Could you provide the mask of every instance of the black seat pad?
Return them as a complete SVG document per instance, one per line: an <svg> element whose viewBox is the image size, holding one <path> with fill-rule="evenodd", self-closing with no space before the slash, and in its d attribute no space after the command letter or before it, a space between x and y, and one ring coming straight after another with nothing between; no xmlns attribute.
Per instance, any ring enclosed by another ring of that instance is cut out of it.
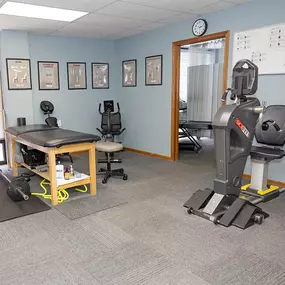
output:
<svg viewBox="0 0 285 285"><path fill-rule="evenodd" d="M285 156L285 151L281 149L276 149L267 147L257 146L253 146L251 149L250 155L254 158L255 157L270 159L280 159Z"/></svg>
<svg viewBox="0 0 285 285"><path fill-rule="evenodd" d="M21 134L33 132L40 131L45 131L49 130L56 129L55 127L51 127L45 124L34 124L34 125L16 126L7 128L5 131L6 132L12 135L17 136Z"/></svg>
<svg viewBox="0 0 285 285"><path fill-rule="evenodd" d="M56 128L51 130L26 133L19 135L18 138L22 139L40 146L47 147L60 147L64 145L80 143L87 142L95 142L100 140L100 137L96 135L83 133L59 128Z"/></svg>

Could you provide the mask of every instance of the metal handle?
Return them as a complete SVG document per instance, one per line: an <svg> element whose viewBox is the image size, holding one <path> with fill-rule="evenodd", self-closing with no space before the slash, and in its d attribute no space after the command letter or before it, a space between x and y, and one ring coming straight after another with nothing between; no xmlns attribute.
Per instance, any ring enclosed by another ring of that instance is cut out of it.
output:
<svg viewBox="0 0 285 285"><path fill-rule="evenodd" d="M229 94L232 89L231 88L227 88L223 95L221 99L222 102L226 102L228 94Z"/></svg>
<svg viewBox="0 0 285 285"><path fill-rule="evenodd" d="M277 132L280 132L281 130L280 126L273 120L270 119L264 122L262 122L262 129L263 131L267 131L269 128L269 124L267 123L271 123Z"/></svg>
<svg viewBox="0 0 285 285"><path fill-rule="evenodd" d="M16 189L17 193L19 193L23 198L23 199L27 201L28 199L29 201L29 196L24 193L23 192L18 186Z"/></svg>

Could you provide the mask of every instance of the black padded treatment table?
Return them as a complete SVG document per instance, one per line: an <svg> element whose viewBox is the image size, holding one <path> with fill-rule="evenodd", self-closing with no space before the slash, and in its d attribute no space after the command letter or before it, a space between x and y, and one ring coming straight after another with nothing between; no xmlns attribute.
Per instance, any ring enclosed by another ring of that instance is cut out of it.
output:
<svg viewBox="0 0 285 285"><path fill-rule="evenodd" d="M197 153L202 149L202 145L199 142L194 136L197 131L204 130L212 130L212 122L208 121L180 121L179 124L179 128L182 132L179 133L179 138L183 138L186 137L189 139L190 143L186 144L181 144L181 146L192 146L191 150L195 150Z"/></svg>
<svg viewBox="0 0 285 285"><path fill-rule="evenodd" d="M94 142L99 141L100 137L96 135L83 133L59 128L51 127L44 125L28 125L26 126L21 126L11 127L5 130L6 134L10 137L11 151L11 166L13 170L13 176L18 176L18 167L23 166L34 172L38 175L50 181L51 194L52 198L52 204L57 206L58 202L57 190L71 188L87 184L90 184L90 195L96 195L96 169L95 146ZM89 152L89 169L90 175L84 175L79 179L75 178L67 181L57 181L56 176L56 155L64 153L74 153L77 152ZM16 148L17 143L28 146L33 149L36 149L47 154L48 158L48 172L40 172L23 163L18 164L15 160Z"/></svg>

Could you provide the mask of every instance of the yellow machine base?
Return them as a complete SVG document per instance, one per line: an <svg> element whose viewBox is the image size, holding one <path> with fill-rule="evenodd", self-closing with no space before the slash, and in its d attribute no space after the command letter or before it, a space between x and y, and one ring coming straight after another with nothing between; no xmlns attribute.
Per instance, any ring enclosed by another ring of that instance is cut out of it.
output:
<svg viewBox="0 0 285 285"><path fill-rule="evenodd" d="M273 192L279 190L279 187L278 186L270 185L271 186L267 189L263 190L259 190L258 189L257 194L263 196ZM243 191L246 191L249 187L250 189L251 184L248 184L241 187L242 192Z"/></svg>

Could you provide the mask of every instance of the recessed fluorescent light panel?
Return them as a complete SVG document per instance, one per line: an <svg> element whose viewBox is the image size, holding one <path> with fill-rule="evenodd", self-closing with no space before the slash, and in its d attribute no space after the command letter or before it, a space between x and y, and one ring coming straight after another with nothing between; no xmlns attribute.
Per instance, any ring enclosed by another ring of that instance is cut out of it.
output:
<svg viewBox="0 0 285 285"><path fill-rule="evenodd" d="M70 10L54 8L44 6L40 6L21 3L11 2L6 2L0 9L0 14L18 16L33 18L52 20L71 22L85 15L89 13L83 12Z"/></svg>

